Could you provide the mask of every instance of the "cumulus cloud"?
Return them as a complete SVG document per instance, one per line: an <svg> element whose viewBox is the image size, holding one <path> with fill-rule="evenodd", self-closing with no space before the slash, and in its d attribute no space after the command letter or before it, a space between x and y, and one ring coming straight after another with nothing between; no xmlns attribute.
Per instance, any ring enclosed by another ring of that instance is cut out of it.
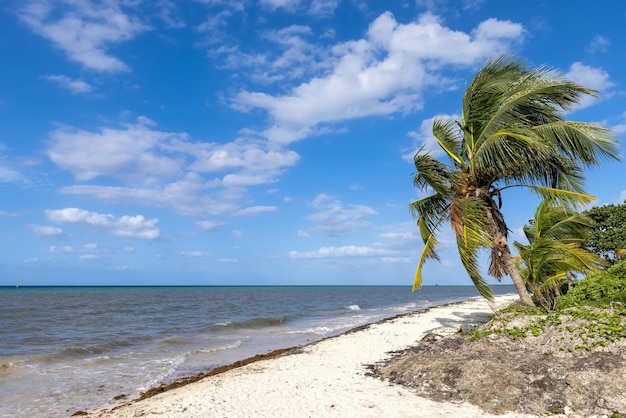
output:
<svg viewBox="0 0 626 418"><path fill-rule="evenodd" d="M117 129L106 127L101 128L96 133L71 127L61 127L55 130L50 134L51 142L46 153L51 160L62 168L71 171L78 180L87 180L100 176L108 176L133 180L146 177L153 178L171 177L180 171L183 164L181 160L168 156L164 149L167 143L185 138L185 134L168 133L152 129L153 122L146 118L139 118L137 123L126 125L125 129Z"/></svg>
<svg viewBox="0 0 626 418"><path fill-rule="evenodd" d="M143 215L130 216L126 215L118 217L108 214L101 214L77 208L67 208L58 210L46 210L45 213L48 219L53 222L63 224L78 224L106 229L110 231L113 236L140 239L155 239L159 238L160 232L156 225L158 219L154 218L149 220L145 219Z"/></svg>
<svg viewBox="0 0 626 418"><path fill-rule="evenodd" d="M130 16L123 11L117 2L71 1L29 0L20 11L20 16L23 22L32 30L39 35L47 39L56 47L64 51L69 58L92 70L113 72L127 70L127 66L123 61L107 52L110 46L132 39L138 34L149 29L149 26L143 23L138 19Z"/></svg>
<svg viewBox="0 0 626 418"><path fill-rule="evenodd" d="M609 74L601 68L593 67L584 64L580 62L575 62L570 66L569 70L565 75L565 77L587 88L596 90L601 94L605 92L614 85L610 78ZM587 107L593 104L597 99L590 97L584 97L579 107Z"/></svg>
<svg viewBox="0 0 626 418"><path fill-rule="evenodd" d="M492 19L482 22L470 33L455 31L442 25L438 18L431 14L424 14L417 21L406 24L398 23L392 14L387 12L378 17L370 26L365 38L336 45L332 48L331 69L318 76L293 88L288 94L276 95L255 91L241 91L234 99L234 103L239 109L254 108L266 109L273 123L263 134L273 142L285 144L313 135L320 125L369 116L411 111L422 107L422 93L424 89L442 82L443 78L436 71L448 65L461 66L470 66L490 56L506 52L511 46L523 38L524 30L522 26L514 22Z"/></svg>
<svg viewBox="0 0 626 418"><path fill-rule="evenodd" d="M87 196L114 203L122 202L172 208L178 213L195 216L218 215L232 215L237 216L272 211L277 208L254 206L242 209L237 202L245 197L245 187L275 183L287 168L296 165L300 158L296 152L271 146L268 142L252 138L238 138L233 141L224 143L190 141L185 133L164 132L155 128L155 122L140 116L135 123L127 124L120 128L102 127L92 132L71 127L61 127L51 132L47 153L50 159L60 167L70 171L78 181L88 181L100 177L111 177L130 186L78 185L61 188L62 193Z"/></svg>
<svg viewBox="0 0 626 418"><path fill-rule="evenodd" d="M308 220L314 223L313 231L319 233L327 235L336 235L350 231L360 229L366 227L370 224L366 218L377 214L376 210L364 205L351 205L345 208L341 202L323 193L317 196L312 203L312 206L318 211L306 217Z"/></svg>
<svg viewBox="0 0 626 418"><path fill-rule="evenodd" d="M208 143L189 145L194 148L189 150L197 160L188 168L198 172L218 172L228 170L239 169L253 173L272 173L265 178L278 174L283 167L293 166L299 161L300 157L295 151L280 149L270 149L264 142L238 139L224 144Z"/></svg>

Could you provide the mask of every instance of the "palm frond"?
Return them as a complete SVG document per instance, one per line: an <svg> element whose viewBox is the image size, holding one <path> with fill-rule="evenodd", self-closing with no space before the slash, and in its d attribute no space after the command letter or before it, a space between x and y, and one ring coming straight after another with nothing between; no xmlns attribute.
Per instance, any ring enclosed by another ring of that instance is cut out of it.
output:
<svg viewBox="0 0 626 418"><path fill-rule="evenodd" d="M409 208L412 216L422 222L427 233L428 236L433 232L442 219L447 220L447 214L449 211L450 202L447 198L439 194L435 194L409 203ZM422 235L424 237L423 232Z"/></svg>
<svg viewBox="0 0 626 418"><path fill-rule="evenodd" d="M582 193L559 189L557 188L546 187L534 185L523 185L536 193L545 200L551 200L560 205L571 208L581 208L597 199L596 197Z"/></svg>
<svg viewBox="0 0 626 418"><path fill-rule="evenodd" d="M557 121L533 127L533 130L542 137L557 145L559 149L567 158L582 162L586 166L597 166L602 160L613 159L620 160L620 150L614 133L609 129L599 124L570 121Z"/></svg>
<svg viewBox="0 0 626 418"><path fill-rule="evenodd" d="M439 229L442 223L446 221L448 216L446 207L443 207L438 210L436 209L429 213L428 217L424 216L426 211L422 212L418 219L418 224L421 236L424 243L424 247L420 256L413 283L412 291L414 291L421 286L423 280L422 277L422 270L426 259L430 258L439 259L436 250L438 245L438 241L435 234ZM429 197L431 200L436 201L435 205L442 203L438 199L437 195ZM428 198L421 200L430 200Z"/></svg>
<svg viewBox="0 0 626 418"><path fill-rule="evenodd" d="M422 190L429 188L433 189L436 193L443 195L448 195L450 187L449 174L450 168L437 160L427 153L418 152L414 158L414 162L417 172L414 178L414 186L419 189Z"/></svg>
<svg viewBox="0 0 626 418"><path fill-rule="evenodd" d="M472 245L467 245L471 243L460 236L457 236L457 245L462 263L470 278L477 289L480 295L489 300L493 300L493 291L487 284L485 280L479 272L479 264L477 258L477 248Z"/></svg>
<svg viewBox="0 0 626 418"><path fill-rule="evenodd" d="M456 121L450 119L436 118L433 123L433 127L432 129L433 135L439 145L446 153L459 167L463 167L465 163L461 155L462 149L462 145L459 139L460 135L459 128Z"/></svg>

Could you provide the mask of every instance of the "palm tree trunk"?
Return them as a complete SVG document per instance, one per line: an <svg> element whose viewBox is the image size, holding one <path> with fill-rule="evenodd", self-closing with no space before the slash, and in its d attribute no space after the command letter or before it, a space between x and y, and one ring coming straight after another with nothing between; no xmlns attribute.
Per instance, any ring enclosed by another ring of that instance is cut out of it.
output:
<svg viewBox="0 0 626 418"><path fill-rule="evenodd" d="M508 245L503 245L501 248L502 254L502 258L505 264L505 267L515 286L520 298L522 305L527 306L535 306L529 293L526 287L523 279L518 269L510 252Z"/></svg>

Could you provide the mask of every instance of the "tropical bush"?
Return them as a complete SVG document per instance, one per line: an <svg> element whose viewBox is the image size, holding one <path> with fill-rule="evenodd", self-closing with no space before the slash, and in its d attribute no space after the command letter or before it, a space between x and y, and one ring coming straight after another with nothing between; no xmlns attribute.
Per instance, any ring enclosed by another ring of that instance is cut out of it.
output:
<svg viewBox="0 0 626 418"><path fill-rule="evenodd" d="M587 305L601 307L607 307L616 302L626 305L626 260L624 260L600 272L589 275L583 279L575 283L573 288L565 295L557 298L557 307L566 307Z"/></svg>
<svg viewBox="0 0 626 418"><path fill-rule="evenodd" d="M532 293L536 304L547 310L555 309L555 299L561 295L561 286L576 273L586 274L598 271L604 260L596 254L583 247L593 223L589 218L580 213L554 205L549 201L543 201L537 208L533 219L523 229L528 242L527 246L515 240L514 245L520 255L516 259L518 268L525 282L526 286Z"/></svg>

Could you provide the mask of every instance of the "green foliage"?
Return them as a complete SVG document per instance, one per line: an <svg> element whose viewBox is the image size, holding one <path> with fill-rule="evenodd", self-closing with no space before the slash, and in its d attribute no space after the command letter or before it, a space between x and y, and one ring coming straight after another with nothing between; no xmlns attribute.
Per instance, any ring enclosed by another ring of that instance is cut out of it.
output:
<svg viewBox="0 0 626 418"><path fill-rule="evenodd" d="M510 274L524 304L533 304L512 259L507 240L508 230L502 211L502 191L512 187L524 187L544 198L552 199L562 206L587 204L594 198L586 194L583 185L583 169L597 165L605 158L619 158L619 144L613 132L598 124L565 120L563 113L573 108L586 96L595 95L594 91L563 78L556 72L546 67L528 68L520 61L507 56L488 61L474 76L462 98L462 117L458 120L439 118L433 122L433 137L448 159L447 163L438 161L423 147L414 158L416 170L414 186L429 195L410 203L410 210L417 222L424 246L416 271L413 288L421 287L423 263L430 258L438 259L437 251L439 243L436 236L445 224L451 224L463 266L483 297L491 298L492 294L480 272L477 255L483 249L490 251L489 274L498 279Z"/></svg>
<svg viewBox="0 0 626 418"><path fill-rule="evenodd" d="M617 205L613 204L594 207L586 211L585 214L594 221L595 225L591 230L586 246L596 253L612 263L619 261L620 250L626 250L626 200L623 204Z"/></svg>
<svg viewBox="0 0 626 418"><path fill-rule="evenodd" d="M626 338L626 306L617 305L610 309L597 308L589 306L574 307L560 310L547 312L537 308L523 308L515 307L502 310L487 325L470 336L471 339L483 338L492 334L504 334L513 340L520 338L545 338L550 337L554 340L549 349L541 352L547 355L554 354L555 351L573 353L577 351L590 351L597 347L606 347L607 345Z"/></svg>
<svg viewBox="0 0 626 418"><path fill-rule="evenodd" d="M562 307L579 306L586 305L603 307L610 306L612 302L618 302L626 305L626 260L624 260L600 272L592 274L575 283L574 287L565 295L557 298L557 306Z"/></svg>
<svg viewBox="0 0 626 418"><path fill-rule="evenodd" d="M564 282L574 273L581 273L585 274L597 271L603 262L602 258L582 247L587 237L592 221L584 215L571 210L554 206L548 201L544 201L537 208L533 219L523 229L529 244L525 245L515 241L514 245L519 253L516 262L527 288L533 293L536 302L546 310L555 309L555 300L561 293L561 288Z"/></svg>

